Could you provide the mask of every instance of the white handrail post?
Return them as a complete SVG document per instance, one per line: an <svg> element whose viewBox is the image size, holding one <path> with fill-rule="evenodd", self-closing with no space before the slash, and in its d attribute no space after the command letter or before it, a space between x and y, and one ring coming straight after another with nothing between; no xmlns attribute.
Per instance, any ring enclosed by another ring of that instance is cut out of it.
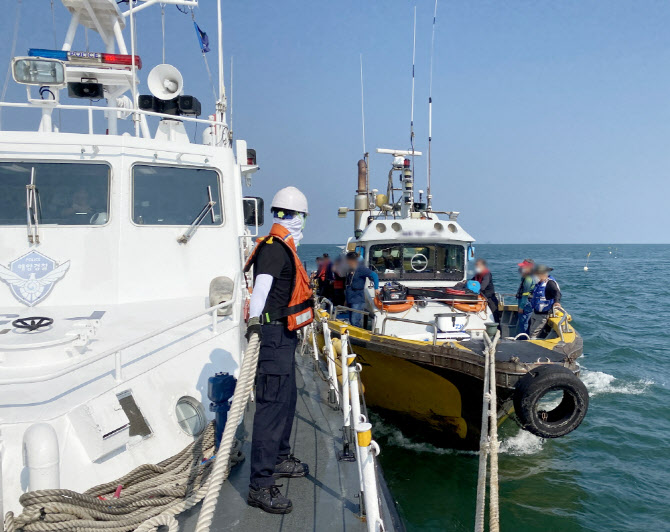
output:
<svg viewBox="0 0 670 532"><path fill-rule="evenodd" d="M319 356L318 348L316 340L316 322L312 322L311 327L312 345L315 362L318 362Z"/></svg>
<svg viewBox="0 0 670 532"><path fill-rule="evenodd" d="M337 382L336 370L334 360L334 351L326 317L322 318L323 334L325 344L324 347L325 356L327 357L327 361L329 386L329 402L332 404L339 404L340 400Z"/></svg>
<svg viewBox="0 0 670 532"><path fill-rule="evenodd" d="M350 410L350 396L349 383L348 360L348 331L346 331L341 336L341 364L342 386L342 401L343 421L345 430L349 429L351 425Z"/></svg>
<svg viewBox="0 0 670 532"><path fill-rule="evenodd" d="M365 497L365 510L368 532L378 532L383 529L380 511L375 468L374 459L379 453L379 446L372 440L371 423L360 423L357 427L357 442L359 450Z"/></svg>
<svg viewBox="0 0 670 532"><path fill-rule="evenodd" d="M91 107L89 107L88 110L88 118L89 134L93 134L93 111Z"/></svg>
<svg viewBox="0 0 670 532"><path fill-rule="evenodd" d="M349 367L349 376L352 424L353 428L352 434L356 438L356 430L360 424L367 421L361 413L360 401L359 375L362 368L360 364L353 362ZM357 441L355 441L355 447L361 496L361 504L363 505L364 490L363 477L361 462L360 450ZM355 353L348 358L355 359Z"/></svg>
<svg viewBox="0 0 670 532"><path fill-rule="evenodd" d="M348 341L348 332L346 329L340 337L341 343L341 357L340 357L342 381L341 404L343 415L343 452L339 455L339 459L343 461L355 461L355 456L351 450L351 441L352 437L351 430L351 412L350 401L349 368Z"/></svg>
<svg viewBox="0 0 670 532"><path fill-rule="evenodd" d="M119 383L123 381L122 368L122 351L117 351L115 354L115 380Z"/></svg>
<svg viewBox="0 0 670 532"><path fill-rule="evenodd" d="M218 322L217 318L218 314L218 309L214 309L212 312L212 332L215 336L218 332Z"/></svg>

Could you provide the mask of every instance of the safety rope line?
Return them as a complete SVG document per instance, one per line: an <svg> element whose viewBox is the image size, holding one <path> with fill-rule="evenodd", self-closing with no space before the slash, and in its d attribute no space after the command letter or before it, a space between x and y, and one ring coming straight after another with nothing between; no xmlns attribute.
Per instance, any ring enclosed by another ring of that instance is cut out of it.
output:
<svg viewBox="0 0 670 532"><path fill-rule="evenodd" d="M162 526L168 527L168 532L178 532L178 523L174 517L205 499L196 530L200 532L209 530L221 486L229 474L232 458L236 463L240 457L236 447L235 434L251 394L256 372L260 343L258 335L254 334L250 340L245 353L224 432L217 452L215 448L215 425L211 422L200 436L182 451L158 464L144 464L117 480L90 489L83 493L62 489L42 490L25 493L18 499L24 510L16 517L11 511L6 514L4 524L6 532L21 530L28 532L99 532L103 529L107 532L148 532ZM116 492L122 486L121 493Z"/></svg>
<svg viewBox="0 0 670 532"><path fill-rule="evenodd" d="M492 342L487 335L483 336L487 345L484 350L485 357L481 433L475 521L474 532L484 532L485 524L486 490L488 458L490 454L489 481L489 532L499 532L498 459L499 444L497 434L497 408L495 352L500 338L500 330L498 330Z"/></svg>
<svg viewBox="0 0 670 532"><path fill-rule="evenodd" d="M260 336L255 332L250 339L244 357L232 401L231 407L221 441L220 448L231 449L234 441L237 428L241 420L251 394L255 379L260 348ZM213 518L222 484L228 477L230 470L230 461L225 453L226 460L215 461L208 488L199 516L195 532L205 532L209 531Z"/></svg>

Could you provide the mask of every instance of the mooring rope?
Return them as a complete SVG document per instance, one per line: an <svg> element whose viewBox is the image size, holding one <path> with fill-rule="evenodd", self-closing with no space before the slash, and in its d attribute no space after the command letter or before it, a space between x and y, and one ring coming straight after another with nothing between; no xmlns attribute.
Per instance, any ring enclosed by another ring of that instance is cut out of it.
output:
<svg viewBox="0 0 670 532"><path fill-rule="evenodd" d="M254 334L248 344L233 397L231 407L218 451L215 457L215 425L211 422L200 436L179 453L157 464L143 464L118 480L94 487L82 493L64 489L42 490L25 493L18 499L24 510L17 517L11 511L6 514L4 524L5 532L65 532L73 530L79 532L128 532L134 530L145 532L164 526L171 532L178 531L178 524L174 516L194 506L204 498L196 531L204 532L209 530L220 489L230 470L231 455L235 450L235 434L245 409L254 382L260 346L259 335ZM119 486L123 487L121 493L117 493ZM225 458L217 461L216 456Z"/></svg>
<svg viewBox="0 0 670 532"><path fill-rule="evenodd" d="M489 507L489 532L499 532L498 475L498 451L499 447L497 435L497 404L495 364L495 354L497 345L500 339L500 331L498 330L492 342L487 335L484 336L486 344L484 351L485 357L481 432L475 523L475 532L484 532L486 492L486 483L488 459L490 454L489 489L490 500Z"/></svg>

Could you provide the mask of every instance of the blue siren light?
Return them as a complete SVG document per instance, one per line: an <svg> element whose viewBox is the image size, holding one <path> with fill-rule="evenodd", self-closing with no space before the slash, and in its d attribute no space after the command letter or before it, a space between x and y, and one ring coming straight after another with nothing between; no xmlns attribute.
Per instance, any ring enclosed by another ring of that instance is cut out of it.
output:
<svg viewBox="0 0 670 532"><path fill-rule="evenodd" d="M68 51L56 50L39 49L31 48L27 54L31 57L37 57L57 59L63 61L68 61Z"/></svg>

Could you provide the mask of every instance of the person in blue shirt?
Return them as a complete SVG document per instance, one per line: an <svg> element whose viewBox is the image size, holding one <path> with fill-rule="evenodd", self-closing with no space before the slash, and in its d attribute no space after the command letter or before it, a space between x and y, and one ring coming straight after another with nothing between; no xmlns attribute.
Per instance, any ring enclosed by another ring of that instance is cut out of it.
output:
<svg viewBox="0 0 670 532"><path fill-rule="evenodd" d="M349 308L357 310L363 310L365 306L365 288L367 279L373 280L375 293L379 294L379 279L377 273L368 268L359 259L358 253L352 251L346 254L346 258L349 269L346 284L346 303ZM358 312L350 312L350 322L352 326L358 327L362 327L363 321L363 315Z"/></svg>
<svg viewBox="0 0 670 532"><path fill-rule="evenodd" d="M533 259L524 259L524 261L518 264L521 281L516 295L518 310L518 321L517 334L528 333L530 318L533 310L529 300L534 290L535 284L535 279L533 275L533 269L535 264Z"/></svg>

